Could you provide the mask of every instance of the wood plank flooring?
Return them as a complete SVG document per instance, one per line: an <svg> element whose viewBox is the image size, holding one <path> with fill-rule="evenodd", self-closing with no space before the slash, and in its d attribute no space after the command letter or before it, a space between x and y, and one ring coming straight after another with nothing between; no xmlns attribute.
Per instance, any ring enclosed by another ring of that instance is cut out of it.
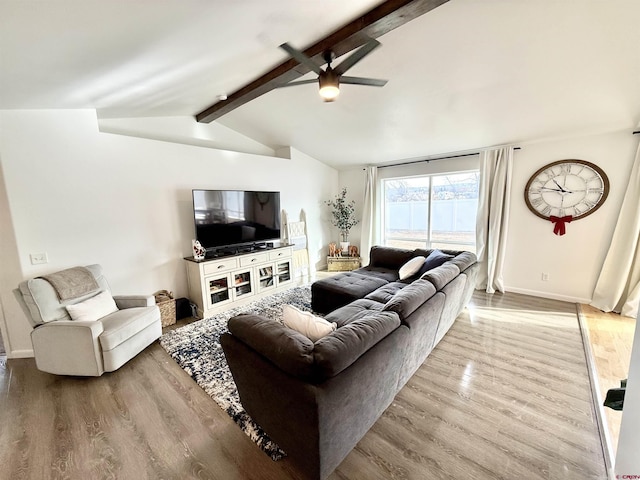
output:
<svg viewBox="0 0 640 480"><path fill-rule="evenodd" d="M606 419L612 456L616 455L622 413L602 406L607 390L620 387L620 381L628 377L635 327L635 319L618 315L614 313L606 313L588 305L580 305L584 322L587 328L597 377L598 388L601 400L599 406Z"/></svg>
<svg viewBox="0 0 640 480"><path fill-rule="evenodd" d="M331 480L378 479L606 479L605 468L590 396L585 358L577 325L575 305L514 294L490 295L479 292L440 344L397 396L394 402L331 476ZM38 372L32 359L10 359L0 373L0 479L284 479L298 478L289 461L272 462L156 343L118 371L95 378L60 377Z"/></svg>

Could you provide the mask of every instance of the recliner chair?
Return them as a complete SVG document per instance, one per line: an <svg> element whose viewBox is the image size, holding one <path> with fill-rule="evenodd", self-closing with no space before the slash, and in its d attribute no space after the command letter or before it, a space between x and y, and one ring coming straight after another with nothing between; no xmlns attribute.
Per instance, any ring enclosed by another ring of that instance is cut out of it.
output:
<svg viewBox="0 0 640 480"><path fill-rule="evenodd" d="M61 301L52 285L44 278L34 278L21 283L14 293L34 329L31 333L31 337L37 368L42 371L60 375L85 376L98 376L118 369L161 336L162 330L160 313L153 296L114 296L118 310L94 321L84 321L72 320L65 307L85 301L104 291L110 292L109 286L104 276L101 265L90 265L86 267L91 273L99 286L99 290L71 300Z"/></svg>

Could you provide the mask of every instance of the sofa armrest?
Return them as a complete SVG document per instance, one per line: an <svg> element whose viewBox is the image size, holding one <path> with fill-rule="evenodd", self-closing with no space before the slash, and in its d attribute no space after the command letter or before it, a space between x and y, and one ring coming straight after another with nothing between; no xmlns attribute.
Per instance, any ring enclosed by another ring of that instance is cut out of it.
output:
<svg viewBox="0 0 640 480"><path fill-rule="evenodd" d="M144 307L156 305L154 295L119 295L113 297L118 309L124 309L138 307Z"/></svg>
<svg viewBox="0 0 640 480"><path fill-rule="evenodd" d="M401 323L396 312L374 312L339 328L316 342L313 354L316 367L316 379L321 381L331 377L335 376L350 366L365 353L393 331L397 329Z"/></svg>
<svg viewBox="0 0 640 480"><path fill-rule="evenodd" d="M314 343L303 335L271 319L255 315L240 315L229 319L228 328L231 334L284 371L293 376L307 380L313 379L313 357Z"/></svg>
<svg viewBox="0 0 640 480"><path fill-rule="evenodd" d="M46 323L34 329L31 334L31 338L37 367L39 370L55 374L90 376L99 376L104 372L102 355L99 343L99 337L103 330L103 324L99 321L88 322L84 321L76 321L60 320Z"/></svg>

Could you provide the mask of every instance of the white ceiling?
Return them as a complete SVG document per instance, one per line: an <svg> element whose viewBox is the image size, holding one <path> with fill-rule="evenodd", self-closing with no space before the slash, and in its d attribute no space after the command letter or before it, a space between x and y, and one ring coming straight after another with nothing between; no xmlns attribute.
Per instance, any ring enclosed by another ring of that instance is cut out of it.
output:
<svg viewBox="0 0 640 480"><path fill-rule="evenodd" d="M349 71L349 75L389 79L384 89L344 85L336 103L322 103L313 84L275 90L222 117L218 122L273 149L289 145L335 167L389 162L508 143L521 143L636 127L640 119L640 0L452 0L431 12L379 38L383 45ZM216 96L236 89L288 58L277 46L286 41L303 49L377 4L379 0L213 0L0 0L0 109L95 108L101 118L194 115L216 101Z"/></svg>

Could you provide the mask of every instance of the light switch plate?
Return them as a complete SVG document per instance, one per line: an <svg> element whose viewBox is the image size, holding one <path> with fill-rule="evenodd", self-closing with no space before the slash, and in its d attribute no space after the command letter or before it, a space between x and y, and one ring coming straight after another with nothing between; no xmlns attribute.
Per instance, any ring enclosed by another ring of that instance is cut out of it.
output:
<svg viewBox="0 0 640 480"><path fill-rule="evenodd" d="M43 264L49 263L48 262L48 257L46 252L42 252L44 253L34 253L30 254L30 258L31 262L32 265Z"/></svg>

